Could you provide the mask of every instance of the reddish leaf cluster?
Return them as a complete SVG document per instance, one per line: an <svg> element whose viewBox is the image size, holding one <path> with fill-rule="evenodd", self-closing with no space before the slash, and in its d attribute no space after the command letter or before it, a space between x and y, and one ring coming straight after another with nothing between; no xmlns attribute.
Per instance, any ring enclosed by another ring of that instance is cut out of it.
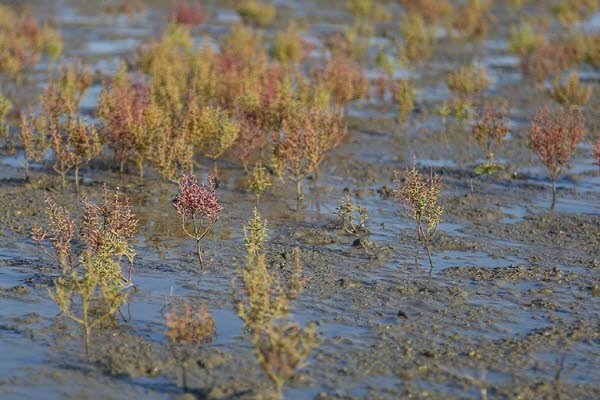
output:
<svg viewBox="0 0 600 400"><path fill-rule="evenodd" d="M215 176L209 175L207 183L200 184L196 179L193 174L184 174L181 178L179 186L179 192L173 203L174 207L183 219L192 219L201 218L210 224L216 222L223 207L219 204L219 200L215 190Z"/></svg>
<svg viewBox="0 0 600 400"><path fill-rule="evenodd" d="M199 25L203 23L205 19L205 15L202 8L199 4L190 4L187 2L181 2L176 5L173 13L173 17L176 23L186 25L195 26Z"/></svg>
<svg viewBox="0 0 600 400"><path fill-rule="evenodd" d="M508 133L508 120L503 108L485 104L479 115L477 115L472 128L472 132L479 145L485 152L488 159L489 163L493 163L494 152L496 147L504 140Z"/></svg>
<svg viewBox="0 0 600 400"><path fill-rule="evenodd" d="M211 343L216 336L216 325L210 312L206 306L202 304L194 311L191 305L187 301L182 304L172 305L167 315L165 323L167 330L165 335L168 337L171 343L179 345L202 344Z"/></svg>
<svg viewBox="0 0 600 400"><path fill-rule="evenodd" d="M59 207L50 196L46 192L45 197L46 209L49 225L49 230L48 232L39 227L34 227L32 233L32 239L40 245L43 251L53 259L57 259L63 268L73 268L75 259L74 261L72 254L72 242L75 232L75 223L69 211L66 207ZM56 253L56 257L51 256L42 244L48 237Z"/></svg>

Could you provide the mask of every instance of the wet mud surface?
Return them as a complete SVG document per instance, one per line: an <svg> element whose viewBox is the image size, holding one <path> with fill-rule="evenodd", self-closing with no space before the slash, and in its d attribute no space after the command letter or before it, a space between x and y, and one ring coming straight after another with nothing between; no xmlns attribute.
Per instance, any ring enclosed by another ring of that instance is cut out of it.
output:
<svg viewBox="0 0 600 400"><path fill-rule="evenodd" d="M550 182L526 147L526 124L518 125L497 157L509 160L507 170L487 177L473 173L473 160L484 156L459 126L449 126L450 146L441 139L439 118L434 111L421 111L408 128L399 128L393 112L362 101L348 109L349 136L325 161L318 181L308 180L304 207L295 212L293 187L277 181L260 205L269 223L268 267L284 276L293 270L292 248L300 247L307 283L291 314L301 322L316 321L321 342L306 365L286 387L285 396L291 399L460 399L465 398L600 399L600 173L591 163L591 148L580 146L567 173L559 182L557 211L549 212ZM234 282L244 258L242 226L251 215L255 199L246 187L243 169L232 159L223 163L218 193L225 207L220 221L205 243L208 261L205 271L198 271L191 242L183 235L171 202L178 188L151 174L141 185L134 174L121 177L101 164L85 171L83 189L92 198L99 195L103 184L120 187L131 200L141 225L133 243L136 250L135 289L116 319L95 334L90 362L82 350L82 334L60 316L47 291L60 271L44 257L30 237L32 225L43 222L44 192L50 193L59 204L78 205L78 195L72 191L60 192L60 178L39 167L28 180L9 156L0 165L0 390L2 399L46 398L269 399L276 395L257 364L250 339L234 309ZM73 2L66 2L62 11L51 14L67 39L67 56L78 57L109 74L114 61L158 30L162 8L150 8L149 15L128 21L101 18ZM433 247L435 269L430 279L425 252L416 253L414 227L393 201L392 169L407 166L414 156L423 169L433 168L443 179L444 222ZM209 306L217 326L217 339L189 354L189 393L180 388L177 368L164 336L164 315L167 299L185 297ZM369 209L369 238L378 246L369 254L344 232L334 214L338 202L347 192ZM503 96L516 105L510 117L523 118L539 104L534 87L517 91L509 78L518 72L515 66L492 69L496 76L495 95ZM420 110L442 102L444 97L429 99L426 93L444 85L444 63L460 64L460 53L445 49L433 59L441 66L429 74L418 74ZM589 118L600 117L600 87L596 83ZM323 16L322 24L339 23L348 17L341 11ZM500 52L484 46L480 53L488 62ZM204 30L218 32L228 25L218 20ZM316 4L309 1L305 13L316 20ZM293 12L299 2L283 2L286 12ZM36 2L33 7L49 9L45 2ZM208 9L226 13L217 3Z"/></svg>

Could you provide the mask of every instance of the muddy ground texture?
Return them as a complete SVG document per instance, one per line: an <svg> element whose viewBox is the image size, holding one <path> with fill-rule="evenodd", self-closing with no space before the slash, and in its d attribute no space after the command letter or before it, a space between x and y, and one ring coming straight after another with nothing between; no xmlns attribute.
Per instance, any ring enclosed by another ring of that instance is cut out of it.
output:
<svg viewBox="0 0 600 400"><path fill-rule="evenodd" d="M315 399L482 398L600 398L600 173L592 163L589 142L579 147L570 169L559 182L557 211L549 213L550 183L525 146L526 118L544 99L533 85L514 79L519 73L517 64L494 68L496 58L507 55L505 29L513 17L498 11L499 25L478 51L482 61L496 77L492 95L505 97L520 108L510 110L514 129L497 156L508 164L506 170L488 177L473 174L473 160L484 157L466 133L454 124L449 124L450 146L442 140L436 109L449 93L431 99L430 93L439 93L450 65L460 65L472 49L453 43L445 44L426 71L415 73L419 89L417 109L408 128L398 127L393 110L366 101L353 104L348 111L349 136L326 160L318 182L307 181L305 206L296 212L293 188L278 181L262 201L262 210L269 223L269 265L283 274L292 272L292 249L299 245L308 282L293 311L293 318L301 322L316 321L322 341L307 364L285 388L286 398ZM219 193L224 206L222 218L205 244L209 261L205 273L197 270L192 243L183 236L171 202L177 187L152 175L141 185L134 174L122 177L102 164L84 171L84 190L94 198L104 184L119 186L130 199L141 222L134 244L137 254L134 281L138 285L114 323L94 333L91 363L85 359L81 332L59 315L47 292L59 270L43 256L29 237L32 225L43 222L43 192L48 192L61 204L77 204L77 193L60 191L59 178L40 167L29 180L8 156L0 166L0 398L146 398L267 399L273 396L272 386L258 366L249 336L234 311L232 285L244 256L242 226L250 216L255 198L246 188L243 170L233 160L222 163ZM443 179L444 222L433 249L435 269L430 280L424 251L416 255L414 227L393 202L391 170L409 165L414 155L422 168L432 167ZM85 46L86 40L108 42L153 34L147 21L160 21L160 11L133 21L94 18L74 2L64 2L63 10L49 9L66 38L67 57L81 57L100 69L121 53L117 51L98 54L97 46ZM164 334L164 306L169 296L184 297L208 305L216 321L218 338L193 353L189 377L190 393L184 393ZM380 246L371 257L344 232L332 212L346 192L369 210L370 239ZM600 75L591 75L595 90L589 109L590 122L600 115ZM343 23L349 16L336 8L322 16L328 24ZM316 20L318 3L306 2L304 12ZM295 12L298 2L282 2L285 12ZM43 11L49 5L39 2L34 5Z"/></svg>

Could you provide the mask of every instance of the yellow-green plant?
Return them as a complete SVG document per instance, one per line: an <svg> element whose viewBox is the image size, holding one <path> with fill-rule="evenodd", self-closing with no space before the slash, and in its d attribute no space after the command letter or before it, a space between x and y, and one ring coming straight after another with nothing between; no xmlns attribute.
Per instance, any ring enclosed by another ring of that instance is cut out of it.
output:
<svg viewBox="0 0 600 400"><path fill-rule="evenodd" d="M79 113L81 100L92 83L93 77L90 71L80 63L76 62L62 66L59 70L57 75L50 74L48 87L45 89L40 101L42 108L51 122L57 126L61 126L61 116L73 117Z"/></svg>
<svg viewBox="0 0 600 400"><path fill-rule="evenodd" d="M403 42L399 49L400 57L408 66L427 61L431 56L433 52L433 46L434 38L433 33L426 24L422 16L416 13L406 13L401 20L400 31L402 35Z"/></svg>
<svg viewBox="0 0 600 400"><path fill-rule="evenodd" d="M10 152L11 147L14 147L12 143L12 139L10 135L10 130L9 126L6 122L6 118L12 107L11 101L0 93L0 144L4 146Z"/></svg>
<svg viewBox="0 0 600 400"><path fill-rule="evenodd" d="M477 67L474 65L470 65L466 66L462 66L457 70L453 71L448 75L447 84L450 91L463 100L472 100L472 98L480 93L491 85L491 82L487 75L486 71L484 67Z"/></svg>
<svg viewBox="0 0 600 400"><path fill-rule="evenodd" d="M255 0L241 0L236 8L238 13L243 21L250 24L262 27L266 27L272 24L276 17L277 13L277 9L274 5Z"/></svg>
<svg viewBox="0 0 600 400"><path fill-rule="evenodd" d="M593 88L591 85L582 85L577 70L568 75L568 76L563 84L558 76L554 81L550 92L550 96L559 103L569 107L582 107L587 104L592 94Z"/></svg>
<svg viewBox="0 0 600 400"><path fill-rule="evenodd" d="M275 38L275 41L271 50L271 56L283 64L295 64L301 61L303 55L303 47L304 45L302 37L299 33L296 25L293 21L286 31L278 32Z"/></svg>
<svg viewBox="0 0 600 400"><path fill-rule="evenodd" d="M101 203L96 205L84 197L83 204L84 211L79 224L83 248L77 251L73 246L77 224L66 207L59 207L50 196L46 197L46 209L49 225L48 231L36 226L31 234L44 253L59 264L62 272L60 277L55 280L54 290L49 294L58 305L64 315L83 326L87 354L89 352L91 331L117 312L126 299L125 287L131 284L134 254L129 242L137 228L138 221L132 212L127 198L123 199L118 189L112 195L104 185ZM121 264L123 257L129 261L129 278L123 277ZM48 250L45 245L49 241L53 250ZM96 313L92 312L94 305L99 305ZM79 299L78 304L73 304L74 297Z"/></svg>
<svg viewBox="0 0 600 400"><path fill-rule="evenodd" d="M561 0L559 3L552 5L551 10L561 25L570 28L577 22L594 13L598 10L599 4L598 0Z"/></svg>
<svg viewBox="0 0 600 400"><path fill-rule="evenodd" d="M293 269L288 280L287 296L289 300L297 299L304 290L305 287L308 282L308 277L303 276L302 253L300 247L295 247L293 253L294 260L293 263Z"/></svg>
<svg viewBox="0 0 600 400"><path fill-rule="evenodd" d="M37 118L33 115L28 116L24 113L21 113L19 136L24 152L24 166L26 177L29 177L29 169L30 161L37 162L41 162L45 154L49 148L48 138L46 134L47 128L47 120L44 118Z"/></svg>
<svg viewBox="0 0 600 400"><path fill-rule="evenodd" d="M416 94L416 90L413 85L408 79L399 80L397 87L397 104L398 112L400 119L403 124L407 124L408 120L414 109L415 100Z"/></svg>
<svg viewBox="0 0 600 400"><path fill-rule="evenodd" d="M279 398L283 398L283 387L286 381L293 377L298 369L302 368L305 362L319 342L316 326L312 323L303 329L299 324L281 320L269 322L254 333L253 340L259 363L263 370L274 384Z"/></svg>
<svg viewBox="0 0 600 400"><path fill-rule="evenodd" d="M248 252L250 254L258 255L264 252L264 247L267 236L267 221L261 218L261 216L257 208L254 208L253 215L248 221L248 224L243 227L245 245Z"/></svg>
<svg viewBox="0 0 600 400"><path fill-rule="evenodd" d="M215 107L207 106L200 113L191 133L191 138L192 142L199 150L201 154L213 160L214 171L215 177L217 174L217 159L228 149L235 143L240 131L240 124L229 116L229 112Z"/></svg>
<svg viewBox="0 0 600 400"><path fill-rule="evenodd" d="M481 148L486 153L487 162L485 165L476 167L476 172L483 173L490 173L500 168L494 161L494 154L495 150L501 143L509 133L508 122L504 106L497 106L485 104L473 123L472 133Z"/></svg>
<svg viewBox="0 0 600 400"><path fill-rule="evenodd" d="M511 29L509 39L509 50L521 57L529 55L538 47L545 42L544 36L535 32L531 24L523 20L519 26L513 26Z"/></svg>
<svg viewBox="0 0 600 400"><path fill-rule="evenodd" d="M268 187L272 186L272 179L266 168L259 162L255 165L249 180L249 185L250 189L255 193L257 205L259 205L262 194L266 191Z"/></svg>

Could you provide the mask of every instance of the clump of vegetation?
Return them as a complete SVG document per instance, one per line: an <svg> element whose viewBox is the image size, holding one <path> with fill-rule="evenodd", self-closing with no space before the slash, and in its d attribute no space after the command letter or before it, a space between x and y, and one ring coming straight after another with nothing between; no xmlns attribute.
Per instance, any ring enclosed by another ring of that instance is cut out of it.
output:
<svg viewBox="0 0 600 400"><path fill-rule="evenodd" d="M577 71L570 73L563 84L558 76L553 83L552 89L550 92L550 96L559 103L569 107L582 107L586 105L592 94L593 89L591 85L582 85Z"/></svg>
<svg viewBox="0 0 600 400"><path fill-rule="evenodd" d="M113 153L119 165L119 173L124 173L128 161L135 158L139 171L140 179L143 179L144 165L144 160L156 160L156 142L159 135L159 131L168 129L164 125L164 118L161 112L151 98L151 89L147 84L133 82L131 78L122 68L109 84L105 84L100 95L97 113L103 124L102 134Z"/></svg>
<svg viewBox="0 0 600 400"><path fill-rule="evenodd" d="M208 308L202 303L195 311L189 302L184 301L170 304L168 313L166 315L165 320L166 330L165 335L169 340L169 348L181 369L183 390L188 391L187 376L187 370L189 359L190 347L204 344L211 343L217 334L215 322Z"/></svg>
<svg viewBox="0 0 600 400"><path fill-rule="evenodd" d="M405 125L408 121L408 120L414 109L416 93L416 89L412 83L405 79L403 79L398 81L396 88L395 87L396 92L398 113L401 121Z"/></svg>
<svg viewBox="0 0 600 400"><path fill-rule="evenodd" d="M26 177L29 177L29 169L30 161L36 162L40 163L49 148L48 137L46 133L47 129L47 120L43 118L35 118L34 114L28 117L26 113L21 113L19 134L21 143L24 151L24 165Z"/></svg>
<svg viewBox="0 0 600 400"><path fill-rule="evenodd" d="M467 0L455 11L455 15L453 21L453 28L457 31L464 37L470 40L474 40L479 41L483 39L487 33L490 18L489 14L489 10L493 2L489 0Z"/></svg>
<svg viewBox="0 0 600 400"><path fill-rule="evenodd" d="M287 31L277 33L271 52L271 57L283 64L295 64L301 61L304 55L304 42L295 23L291 23Z"/></svg>
<svg viewBox="0 0 600 400"><path fill-rule="evenodd" d="M89 353L91 331L105 320L115 314L126 300L127 294L123 289L132 283L133 260L136 255L129 242L136 231L138 220L131 211L128 199L123 197L118 190L112 195L104 185L101 202L98 206L84 197L83 203L84 211L79 224L72 218L68 209L57 205L49 196L46 197L48 224L48 231L35 226L31 235L46 255L59 264L62 272L60 277L55 280L51 296L58 305L64 315L83 326L86 352ZM78 224L83 245L79 251L73 245ZM125 257L129 263L129 277L125 278L122 271L122 261ZM52 249L48 250L44 244L49 241ZM80 299L75 303L74 298Z"/></svg>
<svg viewBox="0 0 600 400"><path fill-rule="evenodd" d="M521 57L525 57L532 53L536 49L546 42L543 35L536 33L530 23L524 21L518 26L513 26L511 29L509 39L509 49L514 53Z"/></svg>
<svg viewBox="0 0 600 400"><path fill-rule="evenodd" d="M197 26L202 24L205 19L205 15L203 10L200 4L191 4L185 1L176 4L173 14L173 19L176 23L186 25L193 26Z"/></svg>
<svg viewBox="0 0 600 400"><path fill-rule="evenodd" d="M418 170L415 163L412 168L408 168L401 174L399 170L394 171L394 181L397 186L395 197L396 202L400 204L405 214L416 222L417 226L417 237L418 241L422 241L426 250L430 265L429 276L431 276L434 267L431 255L430 246L432 240L437 232L441 219L443 208L439 205L439 201L442 185L441 179L432 172L428 178Z"/></svg>
<svg viewBox="0 0 600 400"><path fill-rule="evenodd" d="M318 166L325 156L327 152L337 146L346 132L345 127L337 116L322 111L318 109L313 109L303 113L299 113L288 118L283 121L283 136L276 139L273 157L274 166L279 173L283 173L295 184L298 204L302 202L303 197L302 182L310 173L317 173Z"/></svg>
<svg viewBox="0 0 600 400"><path fill-rule="evenodd" d="M568 48L565 44L558 42L553 42L541 44L531 52L521 58L521 70L536 83L540 86L549 76L557 75L567 70L573 61L572 48Z"/></svg>
<svg viewBox="0 0 600 400"><path fill-rule="evenodd" d="M335 105L343 111L343 106L352 101L365 96L368 92L368 82L363 73L362 69L359 65L348 60L342 57L334 57L328 61L324 68L318 75L316 79L330 94Z"/></svg>
<svg viewBox="0 0 600 400"><path fill-rule="evenodd" d="M433 50L434 34L427 26L425 21L421 15L416 13L408 13L402 17L400 28L403 42L399 49L400 58L408 65L412 65L426 61L431 57Z"/></svg>
<svg viewBox="0 0 600 400"><path fill-rule="evenodd" d="M405 8L407 14L415 13L419 15L430 25L437 25L447 20L453 13L453 7L449 0L400 0L400 4Z"/></svg>
<svg viewBox="0 0 600 400"><path fill-rule="evenodd" d="M144 9L144 3L140 0L117 0L110 2L104 6L104 13L112 15L121 15L132 16L137 13L141 13Z"/></svg>
<svg viewBox="0 0 600 400"><path fill-rule="evenodd" d="M294 375L296 370L301 367L318 342L315 326L311 324L305 328L287 320L290 307L289 300L296 298L301 292L306 281L302 276L302 267L299 249L294 250L294 269L287 293L280 283L278 277L272 274L267 267L264 246L266 234L266 225L255 208L253 216L244 230L248 253L245 267L241 271L244 295L239 299L237 305L238 313L247 328L252 334L252 339L259 363L263 370L275 385L278 395L282 396L283 385Z"/></svg>
<svg viewBox="0 0 600 400"><path fill-rule="evenodd" d="M218 108L208 106L202 110L197 120L193 125L191 136L192 143L199 148L201 154L213 160L214 171L215 177L217 174L217 159L228 149L235 143L240 131L240 126L238 122L229 117L227 112Z"/></svg>
<svg viewBox="0 0 600 400"><path fill-rule="evenodd" d="M599 4L597 0L562 0L550 8L561 25L568 27L572 27L577 22L593 14L598 10Z"/></svg>
<svg viewBox="0 0 600 400"><path fill-rule="evenodd" d="M491 82L487 75L485 68L472 65L459 67L459 69L450 73L447 79L447 83L449 90L455 94L460 99L470 101L474 97L490 86Z"/></svg>
<svg viewBox="0 0 600 400"><path fill-rule="evenodd" d="M260 199L262 195L266 190L266 189L272 185L272 180L270 175L265 167L259 162L255 166L250 177L249 182L249 186L255 195L257 204L258 206L260 203Z"/></svg>
<svg viewBox="0 0 600 400"><path fill-rule="evenodd" d="M242 0L237 6L237 11L244 22L250 24L262 27L266 27L272 24L275 19L278 11L274 5L255 0Z"/></svg>
<svg viewBox="0 0 600 400"><path fill-rule="evenodd" d="M503 141L509 132L508 121L504 107L485 104L482 109L481 112L477 115L472 127L472 133L480 147L485 152L487 160L486 164L477 167L476 172L485 174L493 172L501 168L494 161L494 154L495 150Z"/></svg>
<svg viewBox="0 0 600 400"><path fill-rule="evenodd" d="M173 205L177 211L180 217L184 233L196 241L196 252L201 269L203 267L202 250L200 244L201 240L206 236L212 227L219 219L222 208L215 190L215 179L213 175L209 175L206 185L205 183L200 184L196 179L193 174L184 174L180 179L178 196L173 200ZM191 225L191 230L187 228Z"/></svg>
<svg viewBox="0 0 600 400"><path fill-rule="evenodd" d="M0 93L0 145L1 145L10 152L12 147L14 147L10 133L10 128L6 120L8 114L12 108L12 103L9 99L5 97Z"/></svg>
<svg viewBox="0 0 600 400"><path fill-rule="evenodd" d="M286 382L295 375L297 369L301 368L319 342L315 324L310 324L303 329L299 324L282 321L270 321L252 336L260 366L274 384L279 398L283 398L283 387Z"/></svg>
<svg viewBox="0 0 600 400"><path fill-rule="evenodd" d="M40 100L45 117L49 119L50 123L58 127L62 125L62 117L73 118L78 114L80 106L81 100L92 83L93 77L90 71L80 63L72 63L61 67L57 75L49 74L49 83Z"/></svg>
<svg viewBox="0 0 600 400"><path fill-rule="evenodd" d="M556 182L563 171L569 159L576 147L583 138L585 131L585 126L582 114L577 110L570 108L557 108L543 107L537 111L531 123L529 134L530 145L546 168L552 181L552 198L551 209L554 209L556 202Z"/></svg>
<svg viewBox="0 0 600 400"><path fill-rule="evenodd" d="M33 16L25 13L19 15L8 6L0 5L0 72L13 77L18 77L22 71L30 68L37 64L41 56L45 56L53 62L62 52L63 43L59 33L47 24L40 25Z"/></svg>

